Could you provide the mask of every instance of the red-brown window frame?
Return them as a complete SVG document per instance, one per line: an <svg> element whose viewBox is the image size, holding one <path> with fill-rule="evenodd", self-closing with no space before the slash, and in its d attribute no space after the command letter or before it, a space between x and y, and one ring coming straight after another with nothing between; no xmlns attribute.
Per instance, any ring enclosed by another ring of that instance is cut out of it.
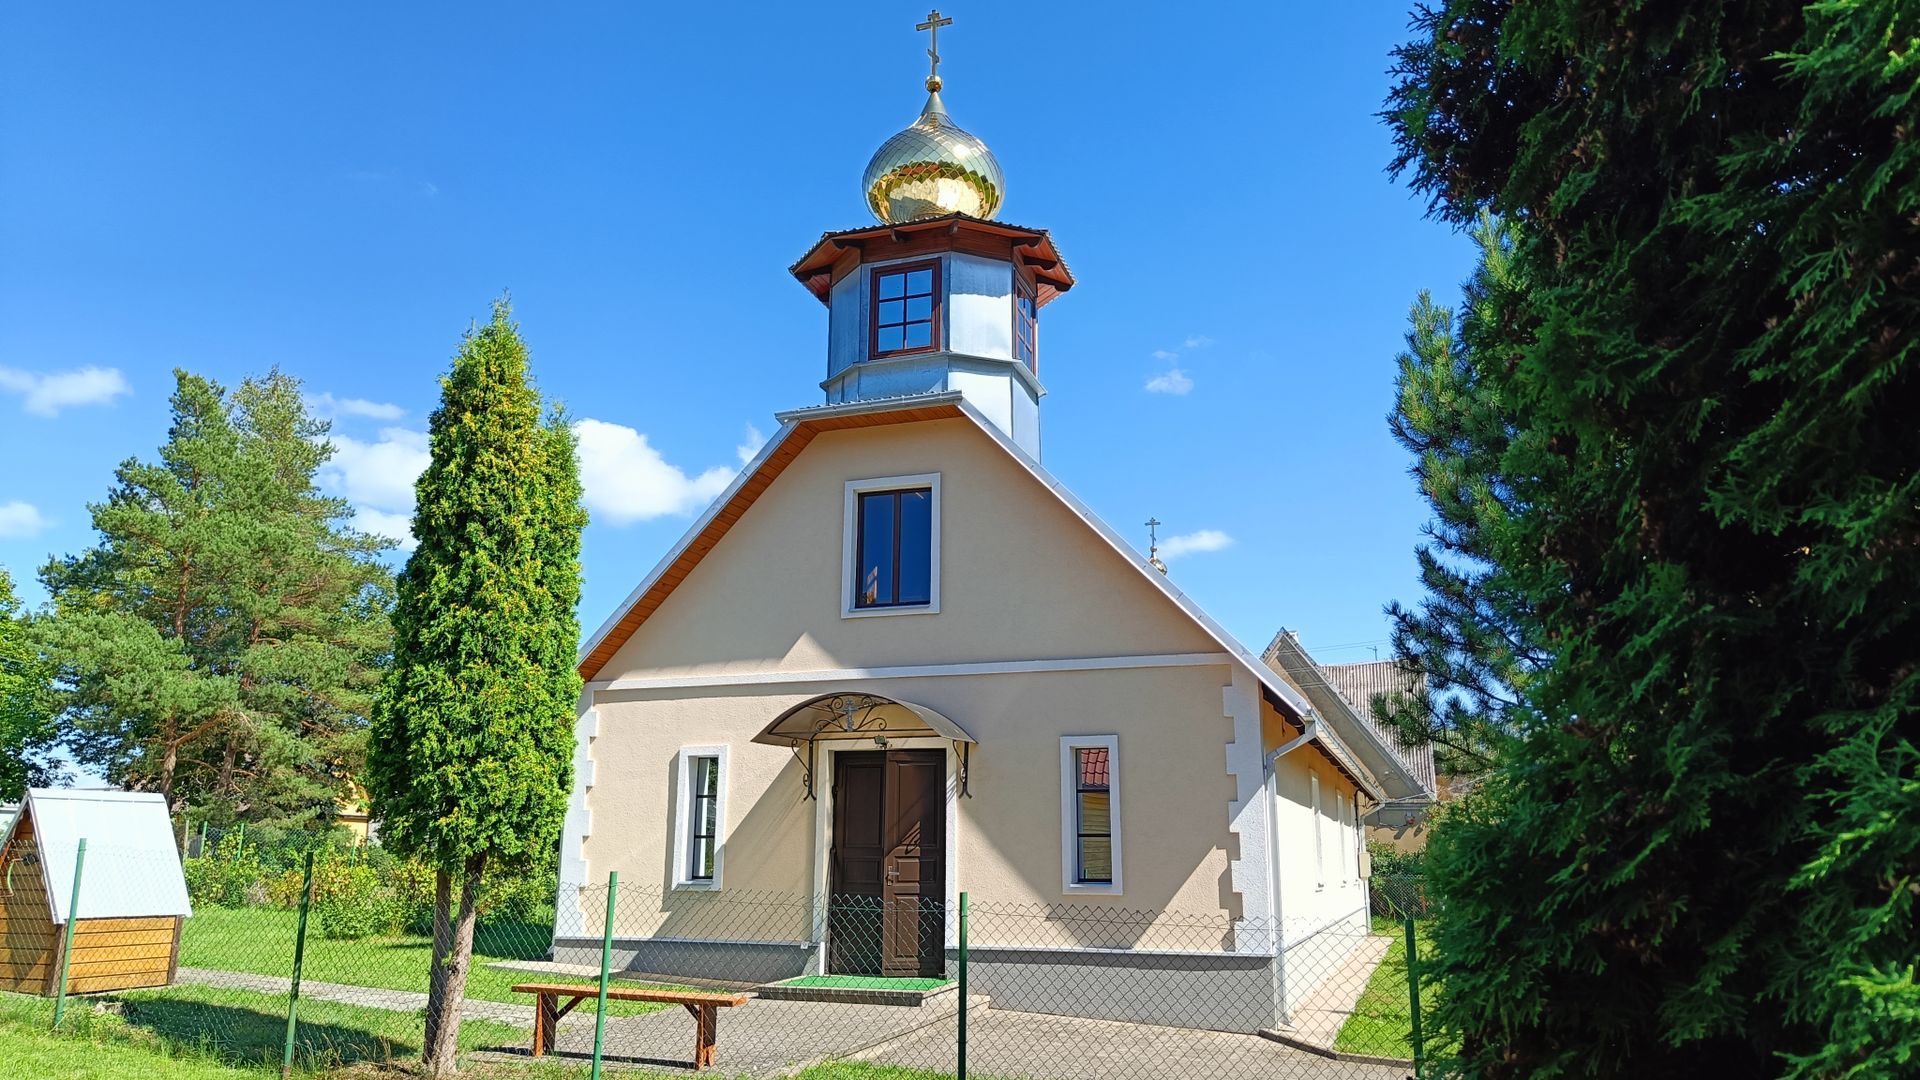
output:
<svg viewBox="0 0 1920 1080"><path fill-rule="evenodd" d="M870 273L869 288L869 358L874 359L937 351L941 348L943 327L942 278L940 259L931 259L913 262L888 264L873 267ZM885 275L910 273L919 270L932 270L931 321L929 345L882 351L878 344L880 300L879 279Z"/></svg>
<svg viewBox="0 0 1920 1080"><path fill-rule="evenodd" d="M1014 358L1029 367L1030 371L1037 376L1038 362L1038 339L1037 326L1039 302L1037 284L1022 271L1016 268L1014 294L1012 300ZM1033 307L1032 319L1025 319L1019 309L1024 290L1024 296L1031 299ZM1031 351L1031 356L1022 359L1019 355L1023 327L1029 331L1027 343Z"/></svg>

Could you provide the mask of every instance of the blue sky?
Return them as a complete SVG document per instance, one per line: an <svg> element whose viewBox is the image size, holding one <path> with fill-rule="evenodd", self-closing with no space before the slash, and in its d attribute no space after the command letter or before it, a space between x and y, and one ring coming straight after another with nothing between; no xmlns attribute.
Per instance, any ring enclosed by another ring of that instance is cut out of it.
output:
<svg viewBox="0 0 1920 1080"><path fill-rule="evenodd" d="M178 365L230 383L277 365L298 376L335 421L340 453L326 480L380 529L403 520L440 374L466 325L509 289L543 389L586 420L590 508L583 623L594 627L677 537L779 410L820 400L826 313L784 270L823 231L867 224L858 178L872 150L919 111L925 67L922 5L126 5L12 5L0 19L0 461L0 559L37 603L36 567L90 542L86 503L105 495L114 465L163 441L171 370ZM1385 423L1407 307L1421 287L1448 298L1471 266L1470 247L1385 176L1389 135L1375 117L1406 14L1397 2L1306 6L1109 5L1096 20L1078 6L975 2L950 6L941 42L948 109L993 148L1008 176L1007 220L1051 229L1080 285L1042 314L1046 465L1129 537L1152 515L1189 548L1171 561L1176 582L1256 649L1283 624L1326 661L1368 660L1386 636L1383 603L1417 596L1412 549L1424 514Z"/></svg>

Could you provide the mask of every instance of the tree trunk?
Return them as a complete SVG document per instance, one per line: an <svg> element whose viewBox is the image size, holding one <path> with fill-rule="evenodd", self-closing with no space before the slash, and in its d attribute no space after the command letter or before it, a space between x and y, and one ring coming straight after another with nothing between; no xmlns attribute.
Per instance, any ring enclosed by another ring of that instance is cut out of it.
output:
<svg viewBox="0 0 1920 1080"><path fill-rule="evenodd" d="M478 893L486 856L477 854L468 860L462 879L457 913L452 912L452 879L444 870L437 875L433 964L427 1009L424 1063L430 1077L452 1076L457 1068L457 1044L461 1006L471 961Z"/></svg>

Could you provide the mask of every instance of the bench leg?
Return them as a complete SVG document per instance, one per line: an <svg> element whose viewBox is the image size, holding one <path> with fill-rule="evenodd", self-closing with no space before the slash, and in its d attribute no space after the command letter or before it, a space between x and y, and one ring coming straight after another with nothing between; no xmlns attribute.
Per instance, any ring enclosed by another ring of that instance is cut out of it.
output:
<svg viewBox="0 0 1920 1080"><path fill-rule="evenodd" d="M557 1004L557 995L541 994L537 996L537 1002L532 1051L532 1057L541 1057L553 1048L559 1015Z"/></svg>
<svg viewBox="0 0 1920 1080"><path fill-rule="evenodd" d="M699 1011L695 1063L696 1070L707 1068L713 1064L716 1046L717 1022L717 1007L710 1005L703 1005Z"/></svg>

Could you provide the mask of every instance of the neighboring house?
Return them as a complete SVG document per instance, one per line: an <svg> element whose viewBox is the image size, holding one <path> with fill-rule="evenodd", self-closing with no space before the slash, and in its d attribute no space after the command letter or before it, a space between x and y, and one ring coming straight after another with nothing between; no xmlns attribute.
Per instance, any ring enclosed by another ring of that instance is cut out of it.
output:
<svg viewBox="0 0 1920 1080"><path fill-rule="evenodd" d="M1312 659L1293 632L1281 630L1263 655L1263 661L1303 692L1323 715L1339 715L1375 731L1376 737L1358 744L1370 750L1378 746L1384 755L1372 754L1364 760L1377 776L1395 778L1393 794L1371 807L1366 814L1368 839L1389 844L1405 852L1425 848L1428 810L1441 798L1445 786L1436 773L1432 746L1404 747L1372 714L1371 703L1375 695L1419 695L1427 692L1426 676L1408 673L1393 660L1323 666Z"/></svg>
<svg viewBox="0 0 1920 1080"><path fill-rule="evenodd" d="M1253 1031L1282 1019L1368 925L1358 817L1365 807L1411 790L1364 763L1385 758L1376 730L1344 709L1327 713L1224 631L1040 465L1038 312L1075 285L1048 232L993 221L999 174L984 146L950 124L936 91L919 121L876 154L866 192L883 224L824 235L790 271L827 309L826 404L780 413L780 430L583 646L574 789L563 834L556 959L598 959L600 910L579 889L619 872L622 904L614 947L628 970L697 977L723 970L763 982L808 973L920 976L946 971L961 889L977 904L1108 912L1110 922L1037 917L1021 940L971 939L973 985L1012 1009L1024 995L1087 1014ZM1161 994L1101 992L1145 971L1185 989ZM693 913L737 896L739 917L719 922ZM1225 934L1172 912L1247 928Z"/></svg>

